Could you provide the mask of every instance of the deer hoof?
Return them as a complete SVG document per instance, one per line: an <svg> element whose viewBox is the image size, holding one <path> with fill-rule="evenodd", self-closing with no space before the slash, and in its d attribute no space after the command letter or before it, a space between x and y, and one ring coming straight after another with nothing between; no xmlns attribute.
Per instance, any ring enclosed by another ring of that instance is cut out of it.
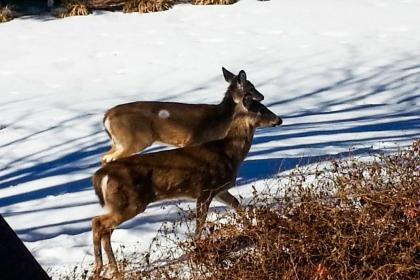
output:
<svg viewBox="0 0 420 280"><path fill-rule="evenodd" d="M102 270L102 267L104 266L100 265L96 265L94 269L94 273L95 275L99 275Z"/></svg>
<svg viewBox="0 0 420 280"><path fill-rule="evenodd" d="M92 275L87 279L92 280L97 280L101 279L100 276L100 274L102 270L102 266L96 265L93 271L93 275Z"/></svg>

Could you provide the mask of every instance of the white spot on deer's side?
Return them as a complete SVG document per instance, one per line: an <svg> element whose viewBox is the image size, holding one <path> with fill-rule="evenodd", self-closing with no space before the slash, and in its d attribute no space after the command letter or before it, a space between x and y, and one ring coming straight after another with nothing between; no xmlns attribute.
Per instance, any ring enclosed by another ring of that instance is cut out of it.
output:
<svg viewBox="0 0 420 280"><path fill-rule="evenodd" d="M107 175L103 177L101 181L101 185L102 193L104 200L106 206L106 193L108 182L108 175Z"/></svg>
<svg viewBox="0 0 420 280"><path fill-rule="evenodd" d="M170 117L170 115L169 111L165 110L160 110L158 114L159 118L166 119Z"/></svg>

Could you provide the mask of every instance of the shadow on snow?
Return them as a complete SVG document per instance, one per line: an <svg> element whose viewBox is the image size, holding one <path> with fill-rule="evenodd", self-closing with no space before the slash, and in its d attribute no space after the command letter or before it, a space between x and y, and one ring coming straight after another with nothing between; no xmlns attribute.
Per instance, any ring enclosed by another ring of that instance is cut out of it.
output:
<svg viewBox="0 0 420 280"><path fill-rule="evenodd" d="M269 157L272 153L298 149L312 148L317 149L333 146L345 151L352 145L385 141L409 141L420 137L420 109L417 105L419 98L420 64L412 64L411 60L407 59L377 68L366 74L354 75L352 69L344 69L345 77L327 86L299 94L292 98L265 103L274 110L283 106L290 108L311 98L319 98L320 102L318 108L295 112L284 117L285 125L271 130L258 130L253 145L263 144L272 141L278 141L280 145L262 150L252 150L249 156L265 156L265 159L254 159L246 160L240 169L237 184L240 185L260 179L272 177L279 172L289 170L298 165L305 165L347 155L348 152L311 156L307 155L292 157ZM86 136L92 137L101 132L103 137L89 144L80 145L79 149L59 156L51 160L36 159L33 165L8 172L6 168L0 175L0 189L58 175L77 174L82 171L98 169L99 159L109 148L109 143L99 124L95 134ZM62 194L78 192L91 189L91 177L87 177L51 186L44 187L19 194L0 198L0 208L14 204ZM72 224L86 223L87 219L82 219L20 230L17 233L24 235L45 227L58 227L65 228ZM155 217L146 216L135 222L139 225L163 220L163 214ZM331 120L299 122L299 118L320 117L328 115L336 116ZM361 155L376 151L367 147L352 149L352 155ZM322 98L343 90L352 92L344 98ZM397 104L403 105L392 113L379 113L375 112ZM65 229L66 233L75 234L91 230L88 225L76 230ZM282 145L281 141L286 140L290 143L305 138L310 139L304 144ZM359 104L364 100L377 96L380 104ZM10 164L27 163L28 158L22 158ZM391 91L394 98L390 99L380 94ZM336 134L345 135L344 139L333 138ZM334 109L338 104L347 107L339 110ZM352 117L350 113L365 112L358 116ZM323 135L323 141L310 141ZM362 133L358 139L353 138L355 133ZM5 213L4 216L10 216L22 213ZM51 236L64 232L63 228ZM30 240L36 240L42 236L34 236ZM59 124L50 128L53 130L59 128ZM69 205L64 207L73 207L78 205ZM176 218L175 214L168 219ZM156 151L156 147L148 151ZM380 135L385 131L387 135ZM365 137L364 133L371 133ZM38 131L34 135L42 133ZM270 135L265 134L269 131Z"/></svg>

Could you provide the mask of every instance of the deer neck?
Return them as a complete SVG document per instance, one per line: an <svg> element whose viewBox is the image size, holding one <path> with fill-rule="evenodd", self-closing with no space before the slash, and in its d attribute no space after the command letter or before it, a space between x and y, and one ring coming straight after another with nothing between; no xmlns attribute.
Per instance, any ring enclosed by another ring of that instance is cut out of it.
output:
<svg viewBox="0 0 420 280"><path fill-rule="evenodd" d="M225 153L233 160L239 165L243 161L247 155L249 151L254 137L255 127L246 116L236 116L225 139L223 139L224 143Z"/></svg>
<svg viewBox="0 0 420 280"><path fill-rule="evenodd" d="M230 114L234 113L236 106L236 104L233 99L230 95L226 94L221 103L218 105L222 112L226 113L230 113Z"/></svg>

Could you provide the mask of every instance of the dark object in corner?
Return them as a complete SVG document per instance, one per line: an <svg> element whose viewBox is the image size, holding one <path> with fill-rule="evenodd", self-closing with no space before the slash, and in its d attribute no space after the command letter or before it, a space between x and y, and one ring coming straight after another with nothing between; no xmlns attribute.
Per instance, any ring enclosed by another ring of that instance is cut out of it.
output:
<svg viewBox="0 0 420 280"><path fill-rule="evenodd" d="M47 280L51 279L32 255L9 225L0 214L0 274L2 280L20 280L24 279L39 280Z"/></svg>

